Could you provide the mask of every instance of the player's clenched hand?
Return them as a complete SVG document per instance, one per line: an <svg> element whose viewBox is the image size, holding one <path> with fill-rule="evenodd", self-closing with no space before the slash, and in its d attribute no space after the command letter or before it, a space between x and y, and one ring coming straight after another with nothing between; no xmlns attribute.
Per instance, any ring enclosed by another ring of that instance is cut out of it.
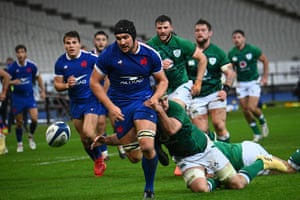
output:
<svg viewBox="0 0 300 200"><path fill-rule="evenodd" d="M76 79L73 75L71 76L67 79L67 83L69 87L72 87L76 85Z"/></svg>
<svg viewBox="0 0 300 200"><path fill-rule="evenodd" d="M151 104L151 108L157 112L159 112L163 111L163 108L161 104L159 103L155 103L157 104Z"/></svg>
<svg viewBox="0 0 300 200"><path fill-rule="evenodd" d="M200 94L201 88L201 84L196 82L195 82L191 88L191 92L192 96L196 96Z"/></svg>
<svg viewBox="0 0 300 200"><path fill-rule="evenodd" d="M116 106L114 106L110 108L109 111L109 115L113 123L114 122L118 121L122 121L124 120L124 116L120 108Z"/></svg>
<svg viewBox="0 0 300 200"><path fill-rule="evenodd" d="M157 100L159 99L153 96L152 97L144 102L144 105L150 107L152 107L152 105L157 104L158 104L159 101Z"/></svg>
<svg viewBox="0 0 300 200"><path fill-rule="evenodd" d="M218 92L217 99L222 101L226 100L227 96L226 92L223 90L221 90Z"/></svg>

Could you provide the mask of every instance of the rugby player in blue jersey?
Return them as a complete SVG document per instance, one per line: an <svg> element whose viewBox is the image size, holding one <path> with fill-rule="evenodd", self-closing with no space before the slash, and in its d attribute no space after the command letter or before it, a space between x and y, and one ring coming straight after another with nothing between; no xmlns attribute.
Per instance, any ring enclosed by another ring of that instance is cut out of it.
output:
<svg viewBox="0 0 300 200"><path fill-rule="evenodd" d="M160 56L154 49L143 43L136 40L136 30L133 22L126 20L121 20L114 26L114 32L116 40L103 51L99 56L94 70L91 77L90 84L92 90L101 102L105 105L109 112L109 115L114 126L115 136L112 140L117 140L117 142L111 142L111 144L122 144L130 161L134 163L142 159L142 166L144 173L146 183L144 189L144 198L149 199L154 198L154 181L158 158L154 146L154 139L156 131L157 114L150 106L157 103L160 97L165 93L168 86L168 81L162 68L162 62ZM110 91L108 96L100 83L107 76L110 81ZM155 93L150 82L151 75L155 80Z"/></svg>
<svg viewBox="0 0 300 200"><path fill-rule="evenodd" d="M96 136L96 130L99 115L103 115L107 112L105 108L97 99L90 89L89 82L93 67L97 59L97 55L81 50L80 35L75 31L70 31L65 34L63 38L64 47L66 52L58 58L55 64L55 70L54 85L57 91L63 91L67 90L70 100L70 105L72 121L80 137L85 150L90 157L94 162L94 174L97 176L102 176L106 168L106 165L103 159L100 146L91 150L90 147L91 142Z"/></svg>
<svg viewBox="0 0 300 200"><path fill-rule="evenodd" d="M103 31L97 31L94 35L94 48L90 51L93 53L97 55L100 55L103 50L108 46L109 42L109 37L107 33ZM107 113L104 114L98 117L98 132L101 136L102 135L106 136L106 119ZM108 151L107 145L101 145L101 149L103 158L105 161L109 160ZM109 81L107 78L104 83L105 83L105 87L107 88L107 91L109 86Z"/></svg>
<svg viewBox="0 0 300 200"><path fill-rule="evenodd" d="M12 103L12 107L13 115L15 116L16 124L17 151L18 152L23 152L23 144L22 140L23 130L23 112L28 110L31 120L30 128L30 132L28 136L29 145L30 149L35 150L37 145L33 139L33 136L37 127L38 119L38 112L36 100L34 99L33 82L37 79L39 87L41 99L44 99L46 96L42 79L36 64L27 58L27 50L26 46L22 45L16 45L15 49L17 60L11 64L8 70L9 75L10 73L11 79L10 83L13 87L11 93Z"/></svg>

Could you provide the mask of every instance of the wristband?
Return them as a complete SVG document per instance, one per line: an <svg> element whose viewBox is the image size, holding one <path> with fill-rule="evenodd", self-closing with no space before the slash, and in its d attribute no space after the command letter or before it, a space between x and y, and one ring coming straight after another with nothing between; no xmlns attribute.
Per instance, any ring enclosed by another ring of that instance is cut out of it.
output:
<svg viewBox="0 0 300 200"><path fill-rule="evenodd" d="M230 90L230 87L229 86L225 84L226 85L223 85L222 91L223 89L226 93L227 96Z"/></svg>

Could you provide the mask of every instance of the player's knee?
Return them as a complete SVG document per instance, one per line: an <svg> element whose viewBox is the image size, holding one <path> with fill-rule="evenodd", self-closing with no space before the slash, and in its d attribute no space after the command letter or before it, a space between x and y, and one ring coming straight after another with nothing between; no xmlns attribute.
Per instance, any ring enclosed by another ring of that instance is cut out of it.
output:
<svg viewBox="0 0 300 200"><path fill-rule="evenodd" d="M144 153L151 153L154 149L154 143L155 131L151 130L142 130L138 131L137 135L141 151Z"/></svg>
<svg viewBox="0 0 300 200"><path fill-rule="evenodd" d="M237 190L245 188L246 186L244 183L240 182L234 182L232 183L228 186L232 189L237 189Z"/></svg>
<svg viewBox="0 0 300 200"><path fill-rule="evenodd" d="M246 179L242 176L237 174L237 175L231 178L228 184L228 188L229 187L232 189L242 189L246 187L248 183Z"/></svg>
<svg viewBox="0 0 300 200"><path fill-rule="evenodd" d="M191 183L190 186L189 186L192 192L202 193L205 192L210 192L209 186L208 186L207 182L202 180L197 179Z"/></svg>
<svg viewBox="0 0 300 200"><path fill-rule="evenodd" d="M209 192L210 190L207 180L205 176L204 170L199 168L192 168L187 170L183 173L183 177L187 185L191 190L193 192Z"/></svg>
<svg viewBox="0 0 300 200"><path fill-rule="evenodd" d="M127 158L128 158L131 163L138 163L142 158L142 152L140 151L131 151L130 153L126 153Z"/></svg>
<svg viewBox="0 0 300 200"><path fill-rule="evenodd" d="M131 163L135 163L139 162L142 158L143 155L138 142L134 142L129 144L123 145L124 150L126 153L127 158L129 159Z"/></svg>

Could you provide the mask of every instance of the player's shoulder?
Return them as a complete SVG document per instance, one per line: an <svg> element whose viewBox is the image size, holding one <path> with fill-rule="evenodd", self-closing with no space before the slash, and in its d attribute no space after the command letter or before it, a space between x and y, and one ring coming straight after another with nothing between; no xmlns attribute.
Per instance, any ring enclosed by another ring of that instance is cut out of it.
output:
<svg viewBox="0 0 300 200"><path fill-rule="evenodd" d="M195 45L195 46L197 45L190 40L177 35L173 34L170 42L172 42L172 40L178 44L182 44Z"/></svg>
<svg viewBox="0 0 300 200"><path fill-rule="evenodd" d="M60 55L55 62L55 66L59 65L63 63L66 63L67 59L67 56L65 52L64 54Z"/></svg>
<svg viewBox="0 0 300 200"><path fill-rule="evenodd" d="M36 62L32 61L34 60L26 59L27 66L33 67L37 67L37 66Z"/></svg>
<svg viewBox="0 0 300 200"><path fill-rule="evenodd" d="M232 47L228 52L229 57L233 56L235 54L239 51L236 47Z"/></svg>
<svg viewBox="0 0 300 200"><path fill-rule="evenodd" d="M92 52L84 50L81 50L81 55L84 57L86 57L90 59L97 59L98 56Z"/></svg>
<svg viewBox="0 0 300 200"><path fill-rule="evenodd" d="M252 50L250 49L255 50L259 50L259 47L255 45L247 43L246 42L245 47L247 49L249 49Z"/></svg>

